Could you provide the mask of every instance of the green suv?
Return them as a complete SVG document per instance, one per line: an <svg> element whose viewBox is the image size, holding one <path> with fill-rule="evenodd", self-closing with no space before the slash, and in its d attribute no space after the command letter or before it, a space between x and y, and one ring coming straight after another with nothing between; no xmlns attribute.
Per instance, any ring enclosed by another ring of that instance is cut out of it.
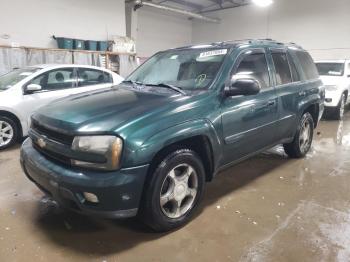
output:
<svg viewBox="0 0 350 262"><path fill-rule="evenodd" d="M324 106L324 89L312 59L306 51L294 44L284 44L270 40L245 40L184 47L160 52L154 55L137 69L120 85L96 91L88 92L62 99L42 108L33 115L29 138L24 142L21 151L21 163L26 176L62 207L85 214L114 218L121 218L137 216L156 231L170 230L185 224L193 215L201 202L206 182L211 181L219 171L278 144L283 144L286 152L290 157L301 158L310 150L314 130L322 114Z"/></svg>

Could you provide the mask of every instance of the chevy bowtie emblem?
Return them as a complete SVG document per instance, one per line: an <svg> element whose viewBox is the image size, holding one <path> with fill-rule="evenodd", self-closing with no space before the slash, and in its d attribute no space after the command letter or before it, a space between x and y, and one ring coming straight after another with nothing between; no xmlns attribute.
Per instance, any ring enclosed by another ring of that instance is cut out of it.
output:
<svg viewBox="0 0 350 262"><path fill-rule="evenodd" d="M42 148L44 148L46 145L46 141L45 143L44 139L40 138L37 140L37 144Z"/></svg>

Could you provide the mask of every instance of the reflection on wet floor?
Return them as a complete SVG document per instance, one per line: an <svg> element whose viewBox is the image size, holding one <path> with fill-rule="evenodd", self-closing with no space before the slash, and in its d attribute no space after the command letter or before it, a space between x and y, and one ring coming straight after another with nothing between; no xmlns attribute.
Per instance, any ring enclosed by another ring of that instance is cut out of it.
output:
<svg viewBox="0 0 350 262"><path fill-rule="evenodd" d="M55 207L23 176L18 162L19 152L18 147L0 153L0 261L42 260L65 261L240 261L348 261L350 256L350 192L349 188L350 180L350 111L343 121L322 121L315 133L315 139L312 150L305 159L298 160L290 159L284 154L282 147L272 149L222 172L207 187L204 202L198 215L187 226L172 233L162 234L154 234L134 219L119 221L96 219L65 212Z"/></svg>

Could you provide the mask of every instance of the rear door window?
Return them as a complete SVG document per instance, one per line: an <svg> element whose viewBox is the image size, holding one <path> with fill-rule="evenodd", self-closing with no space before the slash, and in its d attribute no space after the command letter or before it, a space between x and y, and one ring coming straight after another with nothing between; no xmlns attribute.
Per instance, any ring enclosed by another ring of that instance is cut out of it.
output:
<svg viewBox="0 0 350 262"><path fill-rule="evenodd" d="M306 78L306 80L309 80L316 79L319 77L317 69L311 57L307 52L303 51L297 51L295 53L300 63Z"/></svg>
<svg viewBox="0 0 350 262"><path fill-rule="evenodd" d="M112 83L112 78L110 74L104 71L100 70L85 68L79 68L78 71L78 84L81 88L83 86L100 85L98 84Z"/></svg>
<svg viewBox="0 0 350 262"><path fill-rule="evenodd" d="M279 85L287 84L292 82L292 76L288 61L287 54L284 52L272 52L272 57L275 69L276 75L276 84Z"/></svg>

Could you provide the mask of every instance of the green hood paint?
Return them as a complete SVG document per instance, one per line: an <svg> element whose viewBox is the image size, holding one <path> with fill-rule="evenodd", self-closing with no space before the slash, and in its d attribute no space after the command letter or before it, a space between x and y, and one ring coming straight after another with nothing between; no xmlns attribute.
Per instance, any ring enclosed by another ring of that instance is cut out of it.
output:
<svg viewBox="0 0 350 262"><path fill-rule="evenodd" d="M173 141L171 137L176 134L176 130L170 131L172 127L177 126L182 130L187 129L188 133L192 127L188 127L180 126L184 124L188 125L192 121L198 121L200 119L206 122L200 124L201 128L214 128L209 118L218 119L218 125L221 120L219 116L220 110L218 100L213 98L218 95L213 90L198 93L186 96L172 91L168 93L145 92L120 85L120 86L102 90L88 92L59 100L39 110L33 117L37 122L42 123L55 130L64 133L73 135L104 134L114 134L120 136L124 141L124 166L131 166L142 163L147 163L151 155L141 155L138 151L145 153L150 146L155 152L162 146ZM147 140L152 139L153 136L160 134L166 130L171 132L171 134L164 134L157 143L148 144ZM134 155L139 155L136 159Z"/></svg>

